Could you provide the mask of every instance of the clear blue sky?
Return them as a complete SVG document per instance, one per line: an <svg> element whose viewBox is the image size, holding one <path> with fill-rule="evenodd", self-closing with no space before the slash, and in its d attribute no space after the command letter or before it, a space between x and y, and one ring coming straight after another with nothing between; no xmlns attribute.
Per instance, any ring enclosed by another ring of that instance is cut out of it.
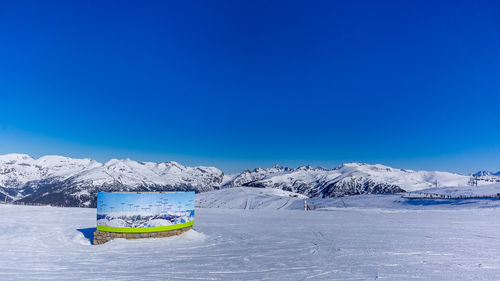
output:
<svg viewBox="0 0 500 281"><path fill-rule="evenodd" d="M129 158L145 161L174 160L187 165L214 165L229 173L276 163L291 166L306 164L333 167L343 162L379 163L404 168L471 172L481 169L500 170L500 10L497 1L326 1L9 1L0 4L0 153L27 153L36 157L47 154L59 154L74 157L88 157L103 161L113 158Z"/></svg>

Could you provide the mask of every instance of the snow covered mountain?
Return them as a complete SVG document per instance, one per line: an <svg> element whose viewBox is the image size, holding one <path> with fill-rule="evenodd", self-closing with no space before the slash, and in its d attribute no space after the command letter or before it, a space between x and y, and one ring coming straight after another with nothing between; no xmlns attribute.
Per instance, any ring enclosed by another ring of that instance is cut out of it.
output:
<svg viewBox="0 0 500 281"><path fill-rule="evenodd" d="M308 197L335 197L362 194L387 194L418 190L438 186L465 186L469 181L469 176L444 172L434 172L397 169L385 166L354 163L345 164L331 170L319 167L303 166L293 169L276 165L272 168L248 170L236 175L226 175L220 170L214 167L187 167L175 162L167 162L159 163L134 161L129 159L119 160L113 159L104 164L90 159L76 159L60 156L46 156L36 159L24 154L0 155L0 200L17 201L19 202L94 207L97 191L191 191L202 192L242 186L250 187L271 188L302 194ZM484 184L479 179L478 184Z"/></svg>
<svg viewBox="0 0 500 281"><path fill-rule="evenodd" d="M63 206L95 206L95 196L98 191L160 191L187 190L200 192L211 190L219 187L223 180L224 173L215 167L187 167L175 162L156 163L148 162L139 162L128 159L122 160L113 159L104 164L88 159L75 159L59 156L45 156L38 159L34 159L28 155L18 154L0 155L0 193L8 194L8 200L16 200L22 202L65 205Z"/></svg>
<svg viewBox="0 0 500 281"><path fill-rule="evenodd" d="M231 181L226 184L233 187L240 186L275 188L307 195L309 197L335 197L347 195L393 193L423 189L437 185L442 186L449 186L466 185L469 180L468 176L444 172L415 171L411 170L397 169L381 165L372 165L356 163L348 163L331 170L323 168L314 168L310 166L303 166L296 169L285 168L278 166L268 169L259 168L252 171L245 171Z"/></svg>
<svg viewBox="0 0 500 281"><path fill-rule="evenodd" d="M473 176L478 177L486 177L491 176L489 177L493 176L500 177L500 171L495 173L490 171L479 171L475 173L474 172Z"/></svg>
<svg viewBox="0 0 500 281"><path fill-rule="evenodd" d="M33 159L31 156L23 154L9 154L0 156L0 186L14 188L22 188L26 183L43 179L54 178L66 179L80 172L102 166L102 164L90 159L76 159L60 156L44 156L38 159Z"/></svg>

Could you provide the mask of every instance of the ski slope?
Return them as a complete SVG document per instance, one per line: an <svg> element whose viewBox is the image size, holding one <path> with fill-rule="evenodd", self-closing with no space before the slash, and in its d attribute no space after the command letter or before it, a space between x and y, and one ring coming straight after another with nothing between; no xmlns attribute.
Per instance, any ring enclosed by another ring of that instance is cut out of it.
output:
<svg viewBox="0 0 500 281"><path fill-rule="evenodd" d="M300 210L304 210L304 200L310 206L319 211L342 208L349 208L405 210L442 210L470 208L483 208L500 207L500 200L471 199L463 200L450 199L436 200L422 200L402 198L399 194L372 195L372 194L331 198L308 198L300 194L285 191L277 189L244 187L236 187L221 190L201 193L196 195L196 208L203 208L250 209L279 209ZM449 187L425 190L429 192L443 194L460 195L478 194L485 195L494 195L500 192L500 184L474 187Z"/></svg>
<svg viewBox="0 0 500 281"><path fill-rule="evenodd" d="M303 200L308 198L307 196L300 194L277 189L244 187L235 187L214 191L201 193L196 195L196 207L201 208L216 208L239 209L287 209L297 201L300 201L302 205L302 210L304 206Z"/></svg>
<svg viewBox="0 0 500 281"><path fill-rule="evenodd" d="M500 209L475 207L456 209L452 207L437 209L423 207L419 209L335 208L327 211L277 210L268 208L251 210L216 208L197 208L195 216L195 231L190 231L178 237L137 240L117 240L98 246L90 245L91 234L95 226L95 209L40 207L0 205L0 280L243 280L493 280L500 276L500 235L498 230ZM384 196L369 199L374 201Z"/></svg>
<svg viewBox="0 0 500 281"><path fill-rule="evenodd" d="M496 183L492 184L474 187L468 186L449 187L439 188L432 188L418 191L424 193L433 193L442 195L459 196L459 195L466 196L486 196L495 195L500 193L500 184Z"/></svg>

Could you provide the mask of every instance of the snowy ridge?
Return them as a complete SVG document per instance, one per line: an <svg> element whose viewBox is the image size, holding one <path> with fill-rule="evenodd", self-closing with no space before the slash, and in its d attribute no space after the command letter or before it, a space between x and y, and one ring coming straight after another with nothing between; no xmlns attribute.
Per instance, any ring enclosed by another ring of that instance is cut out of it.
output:
<svg viewBox="0 0 500 281"><path fill-rule="evenodd" d="M218 168L201 166L195 167L187 167L175 162L156 163L150 162L139 162L128 159L122 160L112 159L99 168L87 170L75 176L72 180L79 183L87 183L93 185L112 185L118 183L121 185L134 188L144 186L158 186L172 185L176 186L185 185L191 185L197 188L197 191L204 191L211 190L211 186L217 186L222 182L223 174Z"/></svg>
<svg viewBox="0 0 500 281"><path fill-rule="evenodd" d="M424 189L439 186L466 186L470 180L470 176L438 171L418 171L393 168L378 164L374 165L355 163L344 164L332 169L318 167L304 166L294 169L276 165L270 168L260 168L245 171L239 174L226 175L217 168L204 166L188 167L172 161L159 163L134 161L130 159L112 159L104 164L90 159L76 159L60 156L45 156L35 159L25 154L0 155L0 200L17 201L31 203L54 204L66 206L94 207L97 191L190 191L203 192L243 186L281 190L301 194L308 197L320 197L325 198L364 194L391 194ZM500 177L484 173L476 178L478 185L489 184L500 181Z"/></svg>
<svg viewBox="0 0 500 281"><path fill-rule="evenodd" d="M0 186L15 188L22 188L27 182L34 181L56 177L60 179L66 179L78 173L95 168L102 167L102 164L96 161L89 159L76 159L60 156L44 156L34 160L31 156L23 154L9 154L5 155L0 155Z"/></svg>
<svg viewBox="0 0 500 281"><path fill-rule="evenodd" d="M479 171L475 173L474 172L473 176L480 177L486 177L493 176L500 177L500 171L496 172L496 173L489 171Z"/></svg>
<svg viewBox="0 0 500 281"><path fill-rule="evenodd" d="M90 159L75 159L59 156L45 156L35 159L25 154L9 154L0 156L0 193L8 196L8 201L17 200L31 203L54 204L68 206L82 206L91 207L95 206L95 198L98 191L171 191L178 190L203 192L219 187L223 181L224 173L217 168L200 166L194 167L187 167L175 162L154 163L150 162L140 162L127 159L121 160L113 159L104 164Z"/></svg>
<svg viewBox="0 0 500 281"><path fill-rule="evenodd" d="M466 185L471 177L468 176L445 172L413 171L414 170L397 169L378 164L374 165L355 163L348 163L331 170L323 168L315 168L308 166L303 166L296 169L283 168L278 166L268 169L256 169L252 171L245 171L226 185L233 186L243 186L273 188L277 188L306 195L310 197L336 197L346 195L388 193L395 193L429 188L437 184L441 186L453 186Z"/></svg>

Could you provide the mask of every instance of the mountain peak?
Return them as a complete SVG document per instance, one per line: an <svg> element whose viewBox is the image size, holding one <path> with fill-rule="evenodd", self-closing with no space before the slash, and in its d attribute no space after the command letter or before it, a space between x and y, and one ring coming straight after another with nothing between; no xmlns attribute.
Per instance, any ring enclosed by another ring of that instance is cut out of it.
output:
<svg viewBox="0 0 500 281"><path fill-rule="evenodd" d="M500 176L500 171L496 173L490 172L492 171L482 170L483 171L479 171L471 175L476 177L489 176Z"/></svg>
<svg viewBox="0 0 500 281"><path fill-rule="evenodd" d="M304 171L313 170L314 168L312 166L308 165L302 165L304 166L300 166L295 170L300 170Z"/></svg>
<svg viewBox="0 0 500 281"><path fill-rule="evenodd" d="M10 153L12 154L8 154L0 155L0 162L17 161L32 161L34 160L30 155L26 154Z"/></svg>
<svg viewBox="0 0 500 281"><path fill-rule="evenodd" d="M109 160L103 165L106 166L110 166L115 165L124 161L119 159L113 158Z"/></svg>
<svg viewBox="0 0 500 281"><path fill-rule="evenodd" d="M267 168L257 168L232 176L225 176L223 172L215 167L188 167L174 161L157 163L153 162L140 162L129 159L112 159L104 164L90 159L74 159L62 156L49 155L34 159L26 154L0 155L0 193L7 194L12 198L29 202L57 203L74 206L81 203L85 206L94 206L95 194L99 191L169 191L194 190L200 192L229 187L243 186L278 189L296 192L311 197L331 197L361 194L393 193L423 189L431 187L437 183L441 186L450 186L467 185L469 176L443 172L417 171L392 168L381 164L347 163L333 169L329 169L307 165L293 169L277 165ZM483 170L480 175L492 175L479 184L500 180L495 178L493 173ZM65 198L63 202L51 202L59 198Z"/></svg>

